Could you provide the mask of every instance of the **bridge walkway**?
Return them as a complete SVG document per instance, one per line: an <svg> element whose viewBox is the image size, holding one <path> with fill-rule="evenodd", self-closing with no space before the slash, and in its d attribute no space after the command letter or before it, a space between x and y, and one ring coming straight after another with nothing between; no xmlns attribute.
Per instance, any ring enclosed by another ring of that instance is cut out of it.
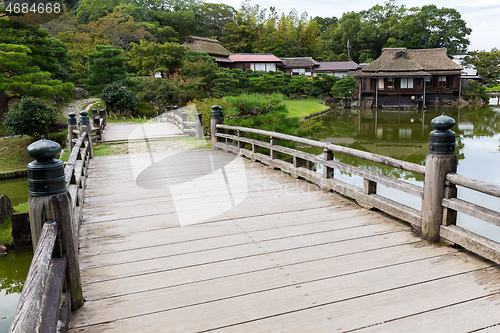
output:
<svg viewBox="0 0 500 333"><path fill-rule="evenodd" d="M193 150L95 157L90 165L80 238L80 260L85 306L72 315L70 332L327 332L334 331L389 332L500 332L500 327L486 328L500 322L500 270L498 266L457 248L431 244L421 240L410 227L380 213L363 209L356 204L336 194L323 191L314 185L237 156L219 151Z"/></svg>

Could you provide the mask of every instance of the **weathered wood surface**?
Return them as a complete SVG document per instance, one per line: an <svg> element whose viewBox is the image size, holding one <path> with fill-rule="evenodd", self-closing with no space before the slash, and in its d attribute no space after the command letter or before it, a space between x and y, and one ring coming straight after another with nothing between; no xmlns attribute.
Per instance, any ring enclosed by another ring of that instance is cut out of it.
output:
<svg viewBox="0 0 500 333"><path fill-rule="evenodd" d="M197 332L211 330L233 332L284 332L303 331L308 324L308 331L392 331L383 326L369 327L376 323L409 324L415 317L428 324L436 320L443 328L450 315L463 320L490 316L500 322L496 313L500 299L500 269L492 263L453 248L435 245L423 241L407 226L376 212L365 210L339 195L319 190L317 186L233 155L217 151L191 151L181 153L141 154L122 156L96 157L90 166L80 243L80 264L86 304L72 316L70 332ZM472 328L439 330L453 332L466 332L485 328L477 321ZM359 189L360 194L374 199L375 194L366 195ZM323 322L330 326L320 329Z"/></svg>
<svg viewBox="0 0 500 333"><path fill-rule="evenodd" d="M102 142L127 142L132 141L155 140L167 138L173 138L182 136L182 131L173 124L167 122L155 123L148 123L144 124L138 123L108 123L106 129L102 135Z"/></svg>
<svg viewBox="0 0 500 333"><path fill-rule="evenodd" d="M53 221L48 221L43 224L38 244L41 245L36 247L31 265L20 298L17 309L9 330L10 333L23 332L40 332L40 327L42 319L42 312L44 303L42 299L50 277L50 265L53 251L56 240L58 229L58 224Z"/></svg>

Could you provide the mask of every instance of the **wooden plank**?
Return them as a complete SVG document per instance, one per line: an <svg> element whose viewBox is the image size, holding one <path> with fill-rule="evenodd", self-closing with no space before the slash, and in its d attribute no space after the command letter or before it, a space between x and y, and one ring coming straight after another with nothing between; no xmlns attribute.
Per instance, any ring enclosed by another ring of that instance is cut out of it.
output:
<svg viewBox="0 0 500 333"><path fill-rule="evenodd" d="M489 209L482 206L471 203L457 198L452 198L448 199L443 197L442 202L443 206L454 210L468 215L482 220L500 227L500 212Z"/></svg>
<svg viewBox="0 0 500 333"><path fill-rule="evenodd" d="M455 225L444 226L442 225L440 229L440 236L445 239L453 243L455 243L485 258L500 264L500 244L491 240L466 230Z"/></svg>
<svg viewBox="0 0 500 333"><path fill-rule="evenodd" d="M37 332L39 323L41 319L42 309L42 299L45 287L49 277L49 267L55 242L57 236L58 226L54 221L50 220L43 224L41 235L36 249L33 258L20 298L17 309L10 327L9 332Z"/></svg>
<svg viewBox="0 0 500 333"><path fill-rule="evenodd" d="M368 238L360 238L350 240L282 250L269 253L230 260L213 262L205 264L155 272L148 274L115 279L84 285L85 294L88 300L92 300L181 285L231 276L241 276L242 274L281 267L300 265L327 266L336 268L335 274L339 276L405 262L457 252L458 250L444 247L428 246L409 233L405 232L393 233L390 238L385 235L378 235ZM378 260L372 260L375 256Z"/></svg>
<svg viewBox="0 0 500 333"><path fill-rule="evenodd" d="M458 185L462 186L487 194L498 197L500 197L500 186L488 183L474 179L461 175L453 173L446 174L446 179L452 183Z"/></svg>
<svg viewBox="0 0 500 333"><path fill-rule="evenodd" d="M217 284L218 281L211 281L213 288L199 288L200 293L211 293L216 300L211 302L199 302L192 286L183 286L168 289L169 294L157 293L137 294L138 297L149 296L147 304L143 302L144 307L137 307L138 302L132 302L133 296L119 303L128 306L123 308L123 312L107 311L107 307L98 307L110 315L102 319L102 324L92 329L115 330L123 329L138 330L146 322L151 325L147 328L152 331L168 325L170 332L190 332L214 329L249 322L250 328L239 329L233 326L225 330L233 332L239 331L250 332L256 331L255 323L269 331L280 331L279 327L288 331L295 331L290 325L291 318L325 319L333 314L336 320L364 320L366 324L372 324L465 301L474 298L497 294L496 286L485 286L477 282L477 277L485 272L492 274L499 274L498 267L486 268L481 274L474 271L485 266L463 258L444 262L440 260L419 261L402 267L393 266L377 270L318 280L301 279L285 270L260 279L247 279L243 276L236 282L238 286L255 284L281 278L285 281L285 286L278 288L268 288L264 285L259 292L230 297L218 297L213 293L220 288L227 288L229 284ZM358 328L363 324L357 323L351 327L345 323L340 327L343 331ZM86 319L85 324L100 324L99 319L95 316ZM72 322L74 328L80 327L76 317ZM169 297L173 305L165 305L165 297ZM457 289L470 284L468 288L457 293ZM371 311L358 311L361 307ZM264 317L263 323L257 323ZM130 318L132 311L135 317ZM187 303L192 306L182 306Z"/></svg>
<svg viewBox="0 0 500 333"><path fill-rule="evenodd" d="M64 284L66 267L66 256L64 255L60 258L52 258L49 270L50 270L47 284L45 287L42 299L42 309L41 321L39 329L40 332L55 332L57 328L60 315L61 298Z"/></svg>

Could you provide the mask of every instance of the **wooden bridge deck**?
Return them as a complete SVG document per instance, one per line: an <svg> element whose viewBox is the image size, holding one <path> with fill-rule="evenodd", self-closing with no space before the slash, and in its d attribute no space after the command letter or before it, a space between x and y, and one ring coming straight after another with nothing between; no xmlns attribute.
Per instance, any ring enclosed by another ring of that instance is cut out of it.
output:
<svg viewBox="0 0 500 333"><path fill-rule="evenodd" d="M169 123L161 122L163 123L108 123L105 130L102 135L102 142L122 142L150 140L155 140L167 138L173 138L182 136L181 131L175 126Z"/></svg>
<svg viewBox="0 0 500 333"><path fill-rule="evenodd" d="M500 323L500 271L498 266L455 248L430 244L423 241L406 226L377 212L365 210L339 195L322 191L313 185L228 153L196 150L192 151L124 155L94 158L90 166L80 239L80 260L85 306L72 315L70 332L300 332L304 331L421 332L500 332L500 327L485 329L488 325Z"/></svg>

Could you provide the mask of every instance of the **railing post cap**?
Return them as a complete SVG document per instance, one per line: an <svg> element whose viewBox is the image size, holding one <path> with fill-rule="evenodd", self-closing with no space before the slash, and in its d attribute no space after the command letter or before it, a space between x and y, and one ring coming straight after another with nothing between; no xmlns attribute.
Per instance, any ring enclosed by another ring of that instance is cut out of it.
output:
<svg viewBox="0 0 500 333"><path fill-rule="evenodd" d="M73 113L69 113L68 125L75 125L77 124L76 115L76 114L72 112Z"/></svg>
<svg viewBox="0 0 500 333"><path fill-rule="evenodd" d="M51 160L58 156L61 151L61 146L56 142L50 140L46 140L43 136L42 139L35 142L31 144L26 148L26 152L29 157L36 160L41 162Z"/></svg>
<svg viewBox="0 0 500 333"><path fill-rule="evenodd" d="M87 113L89 112L84 110L79 112L80 116L88 116L89 113Z"/></svg>
<svg viewBox="0 0 500 333"><path fill-rule="evenodd" d="M436 117L431 120L431 126L432 126L436 129L441 131L445 131L450 129L454 127L456 123L454 119L448 116L447 117L444 113L440 116Z"/></svg>
<svg viewBox="0 0 500 333"><path fill-rule="evenodd" d="M214 105L210 108L212 108L213 111L214 109L214 111L219 109L219 106L218 105Z"/></svg>
<svg viewBox="0 0 500 333"><path fill-rule="evenodd" d="M65 179L64 164L61 160L55 159L61 151L61 148L59 144L53 141L42 139L31 144L26 149L27 155L36 160L29 163L27 167L28 173L29 194L33 197L52 196L65 193L67 190Z"/></svg>

